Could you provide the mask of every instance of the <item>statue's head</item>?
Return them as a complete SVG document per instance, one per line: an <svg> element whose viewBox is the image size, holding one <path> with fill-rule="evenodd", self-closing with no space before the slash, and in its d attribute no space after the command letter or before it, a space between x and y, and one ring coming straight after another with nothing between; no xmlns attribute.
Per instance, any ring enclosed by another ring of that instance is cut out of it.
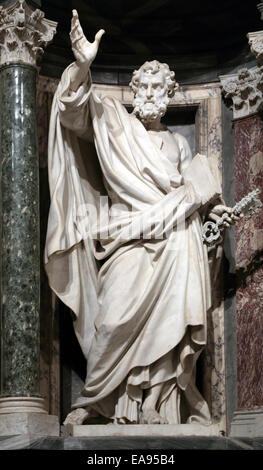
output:
<svg viewBox="0 0 263 470"><path fill-rule="evenodd" d="M169 66L165 63L161 63L155 60L150 62L145 62L139 69L134 71L130 85L134 93L133 105L135 114L144 122L150 122L162 117L165 113L170 99L178 88L178 85L175 80L175 76L174 72L170 71Z"/></svg>

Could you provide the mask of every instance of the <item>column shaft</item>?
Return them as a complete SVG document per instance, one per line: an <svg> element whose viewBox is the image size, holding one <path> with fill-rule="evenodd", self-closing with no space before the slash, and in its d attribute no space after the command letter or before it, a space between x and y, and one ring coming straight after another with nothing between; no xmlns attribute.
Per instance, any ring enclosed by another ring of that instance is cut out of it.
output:
<svg viewBox="0 0 263 470"><path fill-rule="evenodd" d="M2 176L1 192L2 208L1 212L2 240L1 266L2 276L2 305L1 326L2 330L1 391L1 397L39 397L39 207L37 138L36 119L36 69L32 66L20 63L0 67L0 92L1 96L0 119L0 141Z"/></svg>

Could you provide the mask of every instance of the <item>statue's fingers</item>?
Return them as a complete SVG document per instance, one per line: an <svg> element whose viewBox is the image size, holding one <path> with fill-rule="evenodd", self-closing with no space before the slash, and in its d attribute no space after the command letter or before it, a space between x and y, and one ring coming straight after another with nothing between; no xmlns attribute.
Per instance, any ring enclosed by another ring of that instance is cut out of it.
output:
<svg viewBox="0 0 263 470"><path fill-rule="evenodd" d="M71 40L72 46L76 47L78 42L79 42L83 39L80 35L79 37L77 36L71 36Z"/></svg>
<svg viewBox="0 0 263 470"><path fill-rule="evenodd" d="M77 32L77 26L76 24L72 24L71 26L70 35L71 40L74 40L75 37Z"/></svg>
<svg viewBox="0 0 263 470"><path fill-rule="evenodd" d="M72 11L72 15L71 24L75 25L76 24L79 22L79 18L78 13L76 9L73 9Z"/></svg>
<svg viewBox="0 0 263 470"><path fill-rule="evenodd" d="M213 220L211 221L217 222L218 221L220 217L217 215L213 213L210 213L209 215L209 219Z"/></svg>
<svg viewBox="0 0 263 470"><path fill-rule="evenodd" d="M71 28L72 30L78 21L79 21L78 14L77 10L73 9L75 10L72 10L71 26Z"/></svg>
<svg viewBox="0 0 263 470"><path fill-rule="evenodd" d="M95 37L95 41L98 45L100 41L102 36L105 32L105 30L101 29L96 33Z"/></svg>
<svg viewBox="0 0 263 470"><path fill-rule="evenodd" d="M85 37L77 32L78 33L70 33L71 44L74 53L74 50L78 50L81 51L82 45L86 41Z"/></svg>
<svg viewBox="0 0 263 470"><path fill-rule="evenodd" d="M84 34L81 26L78 22L78 24L74 24L71 29L70 34L72 36L76 35L77 36L84 36Z"/></svg>
<svg viewBox="0 0 263 470"><path fill-rule="evenodd" d="M232 215L233 211L234 210L230 207L226 206L224 206L224 211L231 215Z"/></svg>
<svg viewBox="0 0 263 470"><path fill-rule="evenodd" d="M78 35L83 36L84 36L83 30L79 22L77 24L77 31Z"/></svg>
<svg viewBox="0 0 263 470"><path fill-rule="evenodd" d="M77 37L81 37L85 35L84 34L82 28L80 24L78 15L77 10L73 10L72 12L73 14L71 22L71 28L70 37L73 38L74 38L75 34Z"/></svg>

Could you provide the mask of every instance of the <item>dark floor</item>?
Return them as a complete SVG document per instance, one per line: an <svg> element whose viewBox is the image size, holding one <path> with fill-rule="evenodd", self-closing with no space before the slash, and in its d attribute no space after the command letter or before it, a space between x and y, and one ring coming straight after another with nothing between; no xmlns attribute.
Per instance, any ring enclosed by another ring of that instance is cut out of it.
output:
<svg viewBox="0 0 263 470"><path fill-rule="evenodd" d="M0 450L16 450L20 449L35 450L86 450L90 451L111 450L170 450L243 450L263 450L263 437L257 438L238 438L238 439L227 437L200 437L196 436L178 437L138 437L134 436L130 437L57 437L44 437L38 438L22 436L0 436Z"/></svg>

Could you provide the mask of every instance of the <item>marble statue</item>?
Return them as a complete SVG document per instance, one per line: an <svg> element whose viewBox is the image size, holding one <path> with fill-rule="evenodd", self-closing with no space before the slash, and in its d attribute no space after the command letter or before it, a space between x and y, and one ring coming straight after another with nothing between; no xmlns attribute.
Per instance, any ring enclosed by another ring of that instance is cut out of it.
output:
<svg viewBox="0 0 263 470"><path fill-rule="evenodd" d="M184 137L167 129L160 121L178 85L168 66L155 61L147 62L133 74L131 85L134 95L134 111L130 114L116 98L96 95L92 87L89 69L97 53L103 30L98 32L93 43L88 42L82 30L77 13L74 9L70 36L76 61L64 71L53 102L49 140L49 175L51 199L45 254L46 269L51 287L57 295L74 313L75 332L87 361L86 381L80 398L67 418L66 423L83 424L90 416L101 416L116 424L135 423L140 424L211 423L209 407L195 385L196 362L206 343L206 314L211 305L210 278L207 249L202 240L202 222L207 219L216 221L225 211L228 215L223 224L228 227L238 218L224 205L213 159L198 155L193 158L188 144Z"/></svg>

